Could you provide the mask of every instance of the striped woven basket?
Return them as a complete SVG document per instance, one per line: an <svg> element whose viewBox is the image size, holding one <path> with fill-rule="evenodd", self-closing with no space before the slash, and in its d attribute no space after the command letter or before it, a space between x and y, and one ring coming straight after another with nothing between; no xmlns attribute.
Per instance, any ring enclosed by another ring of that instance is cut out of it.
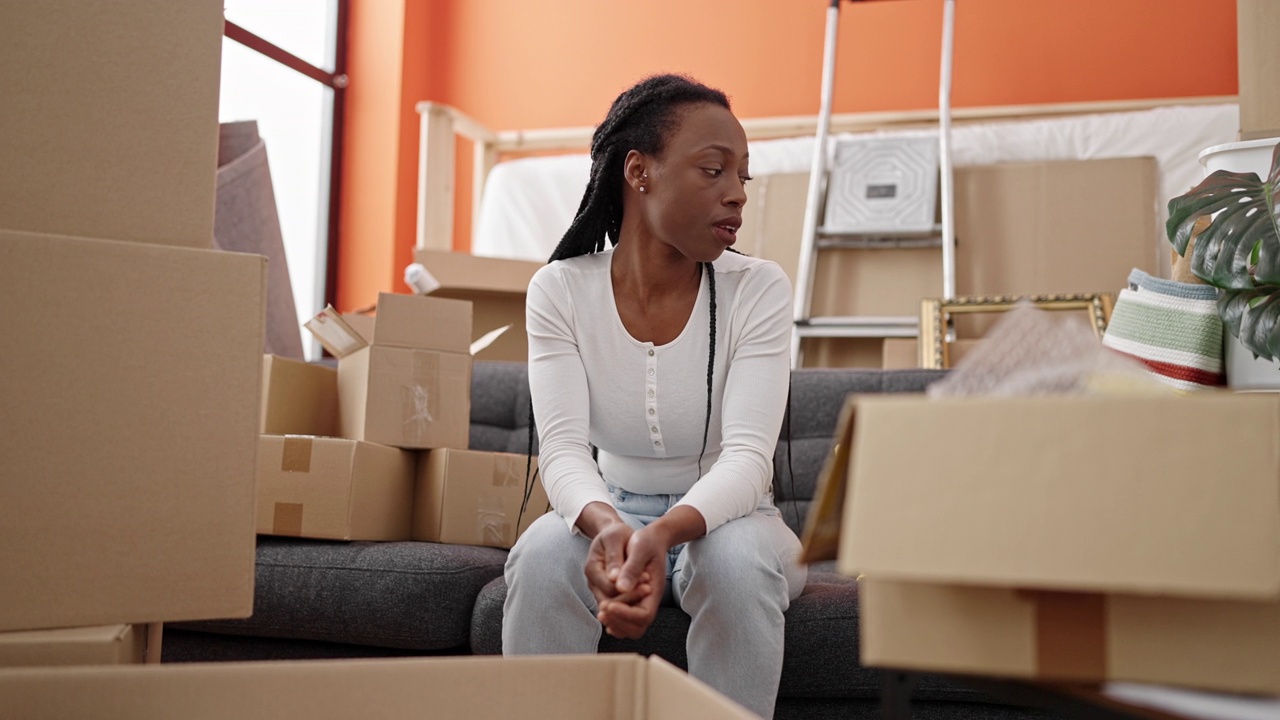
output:
<svg viewBox="0 0 1280 720"><path fill-rule="evenodd" d="M1120 291L1103 339L1104 346L1139 360L1162 382L1181 392L1226 385L1223 360L1223 324L1217 312L1218 290L1210 286L1178 282L1155 277L1135 268L1128 277L1129 287Z"/></svg>

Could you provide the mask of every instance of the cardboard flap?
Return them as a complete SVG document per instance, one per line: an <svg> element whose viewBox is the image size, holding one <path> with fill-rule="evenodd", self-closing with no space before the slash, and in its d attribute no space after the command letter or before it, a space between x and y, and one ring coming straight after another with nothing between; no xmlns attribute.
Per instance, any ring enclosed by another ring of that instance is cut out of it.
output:
<svg viewBox="0 0 1280 720"><path fill-rule="evenodd" d="M360 333L351 327L330 304L322 311L304 325L330 354L340 359L368 345Z"/></svg>
<svg viewBox="0 0 1280 720"><path fill-rule="evenodd" d="M800 562L811 563L836 559L838 555L838 549L847 490L846 478L852 447L854 421L857 404L855 398L850 398L843 406L838 420L832 448L819 474L811 510L807 518L802 537L802 549Z"/></svg>
<svg viewBox="0 0 1280 720"><path fill-rule="evenodd" d="M428 297L382 293L379 297L373 329L373 344L386 347L398 347L467 353L471 342L472 312L471 302Z"/></svg>
<svg viewBox="0 0 1280 720"><path fill-rule="evenodd" d="M946 400L861 398L841 542L841 571L891 579L1052 589L1268 599L1280 592L1280 397L1217 393L1186 397L1058 397Z"/></svg>

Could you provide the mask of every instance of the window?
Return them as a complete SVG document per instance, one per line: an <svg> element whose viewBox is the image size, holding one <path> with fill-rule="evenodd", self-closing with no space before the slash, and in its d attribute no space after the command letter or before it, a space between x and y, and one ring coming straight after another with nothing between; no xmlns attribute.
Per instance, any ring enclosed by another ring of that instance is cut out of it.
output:
<svg viewBox="0 0 1280 720"><path fill-rule="evenodd" d="M342 89L345 85L342 44L346 0L225 0L226 34L223 41L220 122L255 120L266 147L295 304L300 324L321 310L327 300L329 261L336 225L336 176L340 168L340 149L334 138L341 132ZM308 332L300 329L307 358L319 358L319 348Z"/></svg>

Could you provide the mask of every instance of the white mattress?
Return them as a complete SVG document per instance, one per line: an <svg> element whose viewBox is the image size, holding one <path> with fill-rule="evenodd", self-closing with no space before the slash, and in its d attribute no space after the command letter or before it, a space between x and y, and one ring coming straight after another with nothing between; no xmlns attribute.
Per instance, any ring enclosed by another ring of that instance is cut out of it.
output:
<svg viewBox="0 0 1280 720"><path fill-rule="evenodd" d="M1195 185L1204 174L1196 156L1205 147L1234 141L1239 126L1237 104L1172 106L1143 111L953 126L953 159L956 166L1013 162L1151 156L1157 159L1159 176L1157 212L1160 235L1151 239L1165 263L1169 255L1163 233L1167 201ZM544 261L572 221L589 177L590 161L586 153L514 160L497 165L488 176L471 247L475 255ZM752 174L757 177L772 173L807 172L810 168L814 137L754 141L750 146ZM937 135L927 130L883 132L887 135Z"/></svg>

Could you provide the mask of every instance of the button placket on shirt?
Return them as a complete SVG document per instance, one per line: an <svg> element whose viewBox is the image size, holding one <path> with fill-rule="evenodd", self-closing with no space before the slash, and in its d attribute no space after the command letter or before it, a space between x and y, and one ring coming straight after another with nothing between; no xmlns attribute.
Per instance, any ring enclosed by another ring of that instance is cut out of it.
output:
<svg viewBox="0 0 1280 720"><path fill-rule="evenodd" d="M651 346L646 347L646 392L644 422L649 429L651 446L656 456L665 457L666 451L662 436L656 401L656 374L657 362L655 349Z"/></svg>

